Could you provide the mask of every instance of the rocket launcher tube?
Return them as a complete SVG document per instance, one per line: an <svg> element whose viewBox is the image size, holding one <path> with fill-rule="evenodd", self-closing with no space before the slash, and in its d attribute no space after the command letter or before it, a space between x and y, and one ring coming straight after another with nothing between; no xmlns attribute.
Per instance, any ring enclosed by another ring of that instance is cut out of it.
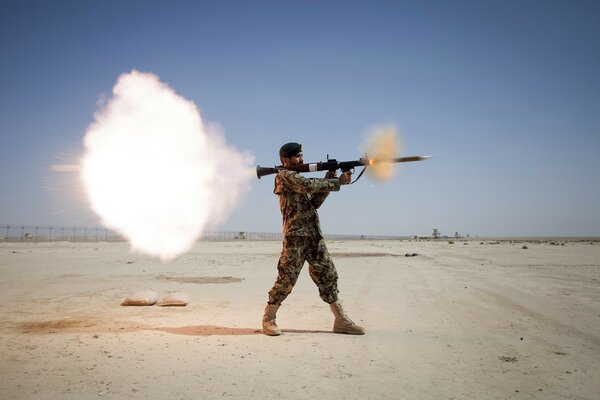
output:
<svg viewBox="0 0 600 400"><path fill-rule="evenodd" d="M403 157L384 159L374 159L360 158L359 160L338 162L336 159L328 159L327 161L308 164L300 164L290 168L284 168L283 166L267 167L261 167L257 164L256 171L258 179L264 176L277 173L280 169L287 169L299 172L335 171L335 170L339 169L343 172L350 171L359 166L367 167L376 163L393 163L412 162L425 160L431 158L430 156L406 156L408 157Z"/></svg>

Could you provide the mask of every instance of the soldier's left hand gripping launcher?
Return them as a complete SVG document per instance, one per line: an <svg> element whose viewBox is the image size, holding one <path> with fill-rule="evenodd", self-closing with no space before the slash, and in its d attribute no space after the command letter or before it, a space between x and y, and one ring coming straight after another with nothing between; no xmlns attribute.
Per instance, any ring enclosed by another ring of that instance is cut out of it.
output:
<svg viewBox="0 0 600 400"><path fill-rule="evenodd" d="M367 167L379 163L393 163L412 162L425 160L431 158L430 156L409 156L404 157L381 159L376 159L360 158L359 160L338 162L337 160L327 158L327 161L323 162L301 164L288 168L284 168L283 166L267 167L261 167L257 164L256 171L257 176L259 180L263 176L277 173L279 170L284 169L292 170L298 172L334 171L339 169L343 172L352 171L357 167L363 166L363 169L356 179L352 183L356 182L362 175L365 171Z"/></svg>

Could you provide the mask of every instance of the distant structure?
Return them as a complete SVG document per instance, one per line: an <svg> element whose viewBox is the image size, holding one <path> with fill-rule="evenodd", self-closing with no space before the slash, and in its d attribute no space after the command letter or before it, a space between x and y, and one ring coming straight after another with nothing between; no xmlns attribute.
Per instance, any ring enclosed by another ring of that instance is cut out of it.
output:
<svg viewBox="0 0 600 400"><path fill-rule="evenodd" d="M424 240L433 239L449 239L450 237L446 235L442 235L439 230L438 228L434 228L433 233L429 235L425 235L419 234L411 235L411 238L415 240L419 240L424 239ZM453 237L456 238L461 238L464 236L462 236L457 232L456 231ZM469 237L468 233L466 237Z"/></svg>

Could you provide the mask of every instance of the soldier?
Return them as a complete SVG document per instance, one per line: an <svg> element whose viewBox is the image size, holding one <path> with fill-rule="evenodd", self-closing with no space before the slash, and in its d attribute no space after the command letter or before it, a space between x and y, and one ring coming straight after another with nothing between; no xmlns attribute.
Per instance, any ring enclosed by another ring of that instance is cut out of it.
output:
<svg viewBox="0 0 600 400"><path fill-rule="evenodd" d="M273 287L269 292L269 298L262 321L264 333L271 336L281 335L281 331L276 324L276 313L281 304L293 289L305 261L309 262L309 272L312 279L318 287L320 296L330 307L335 317L333 332L360 335L364 334L364 329L351 321L346 315L338 298L337 272L328 252L320 227L317 210L331 191L339 191L341 185L351 183L351 172L345 172L338 178L335 171L328 172L325 179L307 178L292 170L282 169L276 174L274 193L279 196L279 202L283 220L283 245L278 265L278 275ZM303 163L302 146L297 143L287 143L281 147L279 155L282 164L286 169Z"/></svg>

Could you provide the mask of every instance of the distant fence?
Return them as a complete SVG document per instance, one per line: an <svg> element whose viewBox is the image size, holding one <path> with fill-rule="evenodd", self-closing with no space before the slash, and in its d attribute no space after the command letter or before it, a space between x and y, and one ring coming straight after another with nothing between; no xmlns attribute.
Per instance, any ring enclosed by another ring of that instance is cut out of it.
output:
<svg viewBox="0 0 600 400"><path fill-rule="evenodd" d="M118 233L108 229L100 227L37 226L27 225L10 225L0 225L0 242L48 242L59 241L82 242L98 242L102 241L113 242L125 241L125 239ZM260 241L282 241L282 233L246 232L206 232L198 239L205 241L232 241L237 240ZM410 237L392 236L352 235L333 235L325 235L327 240L405 240Z"/></svg>
<svg viewBox="0 0 600 400"><path fill-rule="evenodd" d="M0 241L9 242L35 242L66 241L83 242L88 241L92 242L97 241L120 241L124 239L121 236L110 230L99 227L83 227L49 226L8 225L0 225Z"/></svg>

